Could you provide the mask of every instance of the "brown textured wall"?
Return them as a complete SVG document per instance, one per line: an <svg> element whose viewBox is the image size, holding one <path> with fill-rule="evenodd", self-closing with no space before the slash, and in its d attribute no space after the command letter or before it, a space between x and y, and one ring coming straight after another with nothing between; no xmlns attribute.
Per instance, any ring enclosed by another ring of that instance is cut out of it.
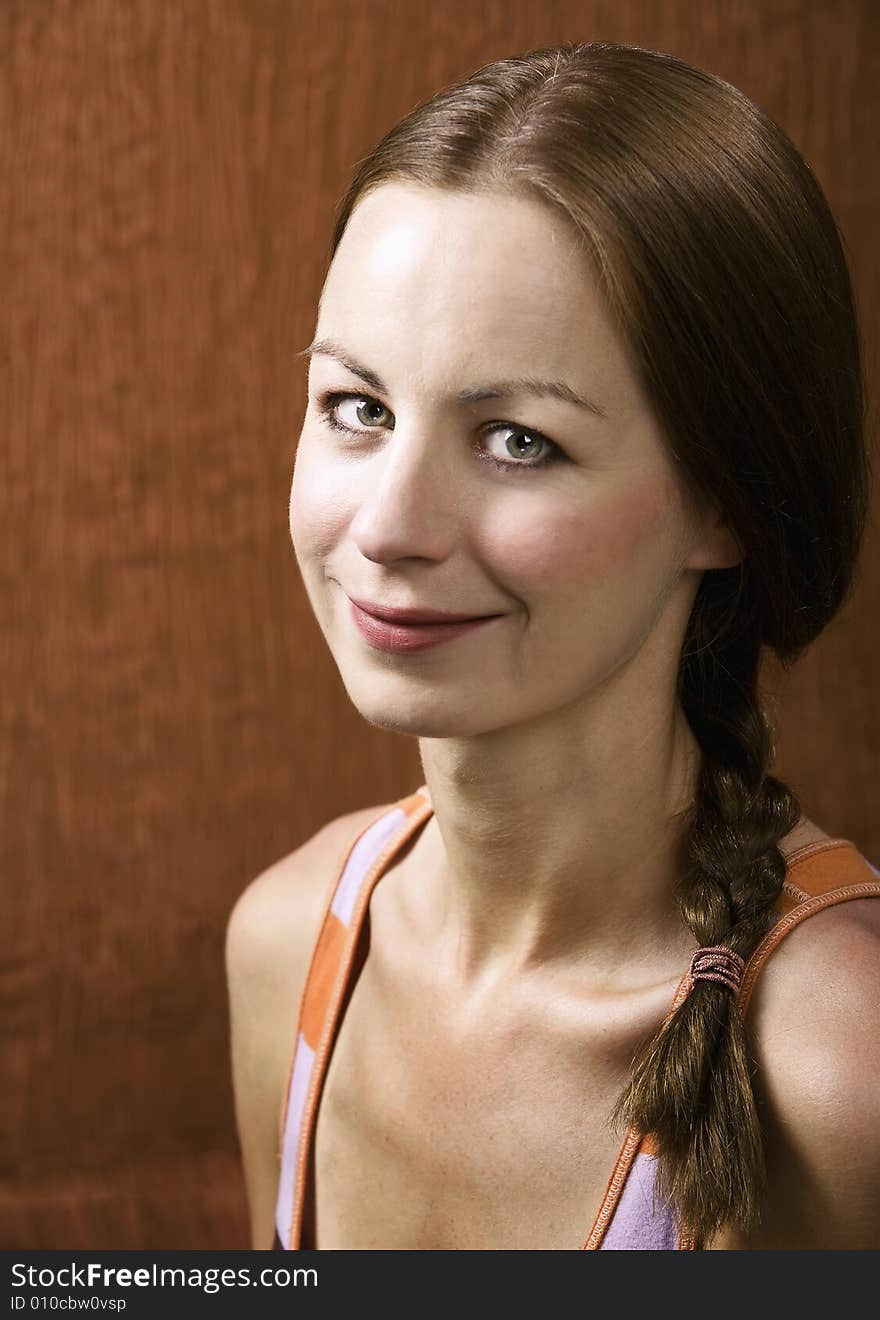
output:
<svg viewBox="0 0 880 1320"><path fill-rule="evenodd" d="M734 81L781 122L816 170L844 231L861 306L871 389L880 384L877 123L880 94L880 12L873 0L656 0L489 0L434 4L424 0L217 0L172 5L155 0L7 0L0 17L0 208L4 223L2 376L0 787L2 850L0 1247L247 1247L248 1242L229 1079L222 947L226 919L237 894L254 875L339 812L399 797L420 782L416 745L368 727L350 705L309 610L288 539L286 501L305 393L305 365L292 357L310 338L334 208L355 162L401 114L444 82L491 59L564 39L611 39L665 49ZM854 601L778 690L781 772L800 791L811 818L880 859L880 702L874 680L880 593L876 531L870 532Z"/></svg>

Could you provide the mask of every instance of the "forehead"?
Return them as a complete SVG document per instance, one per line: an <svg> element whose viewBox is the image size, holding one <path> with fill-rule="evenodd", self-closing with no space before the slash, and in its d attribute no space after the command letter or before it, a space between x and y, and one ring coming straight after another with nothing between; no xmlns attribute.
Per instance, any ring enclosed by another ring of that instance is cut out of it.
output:
<svg viewBox="0 0 880 1320"><path fill-rule="evenodd" d="M504 193L460 193L395 182L383 184L357 203L335 254L322 295L317 334L339 339L360 356L380 352L405 355L410 370L419 371L418 362L443 361L452 369L549 370L583 383L585 370L613 379L628 374L624 348L616 336L585 246L568 218L535 199Z"/></svg>

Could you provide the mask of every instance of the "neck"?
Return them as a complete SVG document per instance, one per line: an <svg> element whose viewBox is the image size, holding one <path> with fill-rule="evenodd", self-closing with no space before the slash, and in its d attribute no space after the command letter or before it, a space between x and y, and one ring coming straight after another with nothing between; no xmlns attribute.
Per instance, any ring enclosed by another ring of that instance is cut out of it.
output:
<svg viewBox="0 0 880 1320"><path fill-rule="evenodd" d="M492 984L512 976L574 968L599 989L624 992L668 979L694 944L682 923L673 893L683 865L684 814L693 801L700 761L699 748L679 706L645 722L644 710L608 711L595 720L573 718L570 708L538 727L522 725L463 739L420 739L420 753L435 812L425 832L429 858L421 918L437 955L460 985Z"/></svg>

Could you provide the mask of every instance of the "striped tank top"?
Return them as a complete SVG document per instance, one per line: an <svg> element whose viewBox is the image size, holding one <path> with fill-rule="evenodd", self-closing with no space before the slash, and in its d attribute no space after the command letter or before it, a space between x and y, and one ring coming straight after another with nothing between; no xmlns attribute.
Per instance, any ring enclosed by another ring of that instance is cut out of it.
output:
<svg viewBox="0 0 880 1320"><path fill-rule="evenodd" d="M280 1131L280 1172L275 1215L274 1249L303 1249L303 1214L309 1189L311 1150L321 1092L355 966L362 966L364 921L372 891L394 858L433 813L429 789L424 785L386 809L350 843L335 875L303 991ZM740 1010L744 1015L758 974L772 951L795 926L823 908L852 899L880 895L880 872L846 839L834 838L803 846L788 857L784 885L774 905L774 924L748 960L738 996ZM655 1193L656 1148L650 1134L641 1135L630 1127L625 1135L603 1197L582 1249L695 1249L694 1238ZM688 968L680 982L669 1010L674 1012L692 987Z"/></svg>

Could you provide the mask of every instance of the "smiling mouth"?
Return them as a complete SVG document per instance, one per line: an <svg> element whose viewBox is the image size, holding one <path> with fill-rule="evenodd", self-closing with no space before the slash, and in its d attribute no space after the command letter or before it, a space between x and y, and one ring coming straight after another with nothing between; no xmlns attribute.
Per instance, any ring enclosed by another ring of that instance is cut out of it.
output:
<svg viewBox="0 0 880 1320"><path fill-rule="evenodd" d="M499 615L469 617L451 622L424 621L403 623L395 620L381 619L361 609L354 600L350 600L350 610L353 621L361 635L373 646L384 651L400 653L410 653L427 649L448 642L472 632L503 616Z"/></svg>
<svg viewBox="0 0 880 1320"><path fill-rule="evenodd" d="M498 616L495 614L470 614L446 612L428 608L404 607L387 607L370 601L349 597L353 604L363 612L388 623L408 625L437 624L450 624L467 622Z"/></svg>

